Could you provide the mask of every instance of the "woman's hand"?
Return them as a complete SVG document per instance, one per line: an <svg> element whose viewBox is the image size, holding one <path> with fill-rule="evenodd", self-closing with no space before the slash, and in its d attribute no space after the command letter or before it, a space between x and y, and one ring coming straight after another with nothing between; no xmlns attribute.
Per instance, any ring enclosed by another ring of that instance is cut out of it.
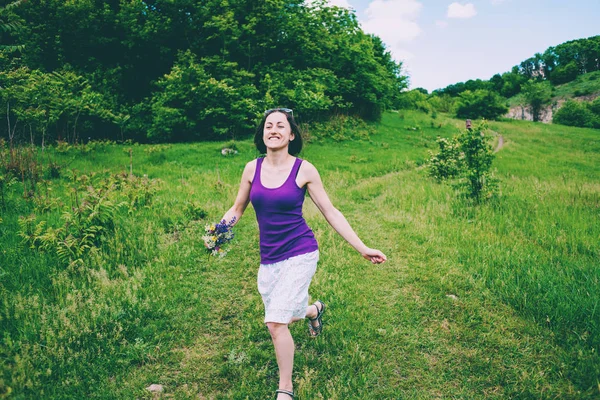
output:
<svg viewBox="0 0 600 400"><path fill-rule="evenodd" d="M380 264L388 260L384 253L376 249L367 248L362 254L362 256L366 259L370 261L374 264Z"/></svg>

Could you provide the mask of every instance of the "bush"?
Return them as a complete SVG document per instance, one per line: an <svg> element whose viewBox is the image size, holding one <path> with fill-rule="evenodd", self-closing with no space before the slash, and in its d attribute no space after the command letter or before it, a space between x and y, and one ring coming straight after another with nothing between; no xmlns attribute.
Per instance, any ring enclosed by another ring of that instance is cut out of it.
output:
<svg viewBox="0 0 600 400"><path fill-rule="evenodd" d="M320 140L327 138L337 141L354 140L369 140L371 135L375 132L374 127L358 117L353 117L342 115L331 117L328 122L320 123L313 123L304 127L303 131L309 134L306 140L310 141L315 139Z"/></svg>
<svg viewBox="0 0 600 400"><path fill-rule="evenodd" d="M572 100L568 100L563 105L553 116L553 122L559 124L578 127L598 127L598 121L599 117L592 112L585 103L579 102ZM594 102L591 108L594 108L596 102ZM598 108L600 108L599 104Z"/></svg>
<svg viewBox="0 0 600 400"><path fill-rule="evenodd" d="M438 138L437 142L441 150L436 154L430 151L430 157L428 161L429 175L440 181L448 181L466 197L478 202L492 198L498 193L498 181L490 171L494 155L489 139L485 134L487 126L484 122L471 129L465 130L449 139Z"/></svg>
<svg viewBox="0 0 600 400"><path fill-rule="evenodd" d="M576 97L586 96L592 93L592 90L589 88L586 88L582 89L576 89L573 94L575 98Z"/></svg>

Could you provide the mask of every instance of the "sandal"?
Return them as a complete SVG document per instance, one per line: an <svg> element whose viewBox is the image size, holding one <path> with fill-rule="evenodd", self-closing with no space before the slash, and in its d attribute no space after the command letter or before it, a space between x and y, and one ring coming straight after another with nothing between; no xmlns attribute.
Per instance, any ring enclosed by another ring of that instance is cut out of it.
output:
<svg viewBox="0 0 600 400"><path fill-rule="evenodd" d="M308 325L309 329L309 333L311 337L315 337L319 336L322 331L323 325L322 320L322 316L325 310L326 306L321 300L317 300L314 304L317 309L318 313L315 318L308 318L309 320ZM316 327L311 324L315 321L318 321L319 324ZM316 304L321 303L321 308L319 308Z"/></svg>
<svg viewBox="0 0 600 400"><path fill-rule="evenodd" d="M296 398L293 392L281 389L277 389L279 390L276 390L276 394L281 393L289 395L292 399Z"/></svg>

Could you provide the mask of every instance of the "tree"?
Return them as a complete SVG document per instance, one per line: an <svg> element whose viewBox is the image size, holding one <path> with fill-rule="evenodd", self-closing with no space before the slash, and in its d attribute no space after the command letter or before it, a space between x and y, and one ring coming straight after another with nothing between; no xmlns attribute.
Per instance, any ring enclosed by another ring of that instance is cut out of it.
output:
<svg viewBox="0 0 600 400"><path fill-rule="evenodd" d="M532 80L525 84L522 90L524 97L525 105L529 107L534 121L535 122L539 121L541 112L544 107L550 103L552 97L551 94L551 88L547 82L536 82Z"/></svg>
<svg viewBox="0 0 600 400"><path fill-rule="evenodd" d="M256 98L256 89L250 82L252 75L238 68L235 63L219 64L224 69L221 80L209 74L211 60L206 59L198 63L191 51L181 53L172 71L157 82L157 90L151 100L152 120L148 135L150 139L162 141L186 141L208 139L228 133L233 135L241 129L250 128L249 123L254 120L258 112L257 103L252 99Z"/></svg>
<svg viewBox="0 0 600 400"><path fill-rule="evenodd" d="M506 100L496 93L488 90L479 89L473 92L469 91L466 91L460 94L456 114L457 118L466 118L475 119L482 118L491 120L500 117L508 112L508 107L506 104Z"/></svg>
<svg viewBox="0 0 600 400"><path fill-rule="evenodd" d="M563 66L559 66L554 69L550 75L549 79L552 83L557 84L561 84L566 83L572 81L577 77L579 72L577 65L575 61L572 61L567 64Z"/></svg>
<svg viewBox="0 0 600 400"><path fill-rule="evenodd" d="M109 132L114 136L144 137L148 132L152 140L185 140L205 138L225 132L247 132L262 109L277 106L289 106L305 121L324 119L337 114L348 114L376 120L384 110L394 107L402 91L407 85L407 78L401 74L401 64L396 62L380 39L363 31L354 12L344 8L328 6L326 1L276 0L265 2L253 0L150 0L94 0L69 1L59 0L28 0L22 2L15 16L27 21L17 39L23 41L22 61L29 69L43 74L68 70L90 85L95 103L102 103L107 112L85 120L86 129ZM87 113L85 104L71 102L72 115L70 129L75 139L80 126L78 117ZM179 55L187 52L193 61L183 61ZM0 128L0 135L5 136L6 126ZM67 118L62 114L58 126ZM5 60L0 53L0 66ZM0 13L0 24L5 21Z"/></svg>
<svg viewBox="0 0 600 400"><path fill-rule="evenodd" d="M3 7L0 7L0 50L11 52L23 49L22 45L14 43L14 39L10 35L20 32L24 26L11 12L11 10L21 5L25 0L17 0L9 3Z"/></svg>

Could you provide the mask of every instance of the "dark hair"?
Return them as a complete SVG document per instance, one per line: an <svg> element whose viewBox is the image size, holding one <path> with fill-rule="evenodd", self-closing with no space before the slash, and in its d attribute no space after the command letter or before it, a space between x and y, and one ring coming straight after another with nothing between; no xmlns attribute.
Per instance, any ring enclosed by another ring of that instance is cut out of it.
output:
<svg viewBox="0 0 600 400"><path fill-rule="evenodd" d="M292 114L281 110L274 110L265 114L262 119L256 130L254 138L254 143L260 154L265 154L267 150L263 138L265 122L269 115L275 112L279 112L285 115L291 128L291 133L294 134L294 140L289 142L288 153L295 156L299 154L302 149L303 145L301 132Z"/></svg>

